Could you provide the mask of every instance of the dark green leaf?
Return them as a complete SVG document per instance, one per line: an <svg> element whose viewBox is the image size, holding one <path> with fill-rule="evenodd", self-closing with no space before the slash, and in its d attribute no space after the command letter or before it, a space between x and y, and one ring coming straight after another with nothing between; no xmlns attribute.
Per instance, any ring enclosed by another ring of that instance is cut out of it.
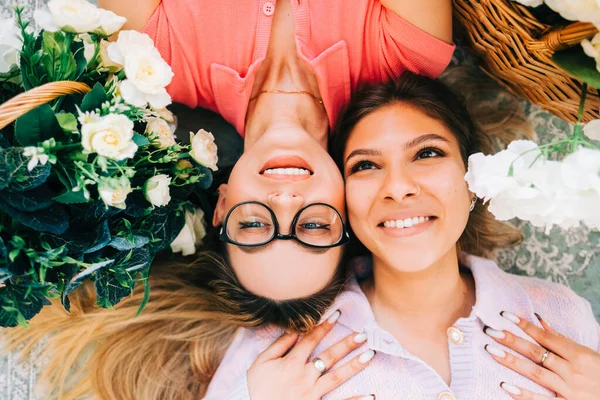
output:
<svg viewBox="0 0 600 400"><path fill-rule="evenodd" d="M147 247L140 247L142 248L137 248L126 251L119 252L115 257L115 263L111 267L111 269L120 269L126 271L133 276L138 272L143 270L150 266L151 257Z"/></svg>
<svg viewBox="0 0 600 400"><path fill-rule="evenodd" d="M106 260L91 264L85 269L74 276L70 280L67 284L63 293L63 296L67 296L70 294L86 280L90 278L93 274L111 266L114 262L114 260Z"/></svg>
<svg viewBox="0 0 600 400"><path fill-rule="evenodd" d="M8 204L18 210L28 212L40 210L50 207L53 203L52 198L54 194L45 184L34 189L22 192L12 192L6 191L0 192L0 196L3 197Z"/></svg>
<svg viewBox="0 0 600 400"><path fill-rule="evenodd" d="M152 239L148 246L152 254L168 248L170 244L180 232L185 222L185 218L183 213L177 213L177 210L167 207L158 207L153 210L151 214L143 218L138 225L138 230L148 235Z"/></svg>
<svg viewBox="0 0 600 400"><path fill-rule="evenodd" d="M42 185L46 180L50 174L51 168L49 162L44 165L39 164L29 172L26 166L30 159L23 155L23 148L15 147L5 150L0 150L0 166L4 163L10 168L8 180L9 181L8 188L13 191L27 191ZM0 183L0 187L4 186Z"/></svg>
<svg viewBox="0 0 600 400"><path fill-rule="evenodd" d="M3 239L0 236L0 267L4 267L8 265L8 250Z"/></svg>
<svg viewBox="0 0 600 400"><path fill-rule="evenodd" d="M92 89L84 98L81 104L80 109L84 112L93 111L100 108L102 104L108 100L108 98L103 86L99 83L96 83Z"/></svg>
<svg viewBox="0 0 600 400"><path fill-rule="evenodd" d="M51 138L59 136L63 131L57 120L53 110L47 103L34 109L17 119L15 127L15 138L21 146L37 146L38 143Z"/></svg>
<svg viewBox="0 0 600 400"><path fill-rule="evenodd" d="M592 58L586 55L581 45L578 45L571 48L555 53L552 58L555 63L567 72L574 77L579 79L591 86L597 89L600 89L600 73L596 66L596 61Z"/></svg>
<svg viewBox="0 0 600 400"><path fill-rule="evenodd" d="M130 280L130 286L123 286L119 280L120 277L116 274L110 271L101 271L96 277L95 282L95 286L97 297L97 303L100 307L107 308L111 308L118 303L125 297L129 296L132 292L135 281Z"/></svg>
<svg viewBox="0 0 600 400"><path fill-rule="evenodd" d="M92 253L102 249L110 243L112 238L110 233L108 221L103 221L105 222L101 223L96 231L96 237L94 241L90 247L83 253L87 254Z"/></svg>
<svg viewBox="0 0 600 400"><path fill-rule="evenodd" d="M205 167L198 164L197 165L198 169L199 167L201 178L200 176L200 180L196 183L196 187L200 190L205 190L209 188L212 184L213 180L213 175L212 171L208 168Z"/></svg>
<svg viewBox="0 0 600 400"><path fill-rule="evenodd" d="M76 69L75 76L80 77L85 71L87 65L87 61L85 58L85 47L83 41L73 42L71 46L71 52L73 53L76 63Z"/></svg>
<svg viewBox="0 0 600 400"><path fill-rule="evenodd" d="M107 207L102 201L98 200L78 207L76 208L72 206L75 217L71 224L78 227L84 227L95 226L107 219L120 213L122 210L112 207Z"/></svg>
<svg viewBox="0 0 600 400"><path fill-rule="evenodd" d="M8 261L7 268L10 273L14 275L20 275L18 276L25 275L31 268L31 263L29 258L21 251L14 260L15 261L11 261L9 257Z"/></svg>
<svg viewBox="0 0 600 400"><path fill-rule="evenodd" d="M32 285L29 293L26 287L15 287L11 285L0 289L0 327L13 327L19 324L23 325L29 320L39 313L44 306L51 304L47 297L50 285Z"/></svg>
<svg viewBox="0 0 600 400"><path fill-rule="evenodd" d="M142 191L135 191L127 196L126 203L126 208L123 213L135 218L139 218L146 214L151 207L148 202L145 198Z"/></svg>
<svg viewBox="0 0 600 400"><path fill-rule="evenodd" d="M142 147L147 145L150 144L149 140L144 136L137 133L134 133L132 140L133 140L136 145L138 145L138 147Z"/></svg>
<svg viewBox="0 0 600 400"><path fill-rule="evenodd" d="M9 163L8 158L8 150L0 149L0 190L4 189L9 185L12 174L11 175L12 167Z"/></svg>
<svg viewBox="0 0 600 400"><path fill-rule="evenodd" d="M56 202L64 204L72 204L87 203L89 200L85 198L85 196L82 190L76 192L69 190L54 198Z"/></svg>
<svg viewBox="0 0 600 400"><path fill-rule="evenodd" d="M126 251L131 249L138 248L144 246L150 242L150 240L148 237L139 235L132 235L132 238L126 237L113 237L111 243L110 241L110 246L120 251Z"/></svg>
<svg viewBox="0 0 600 400"><path fill-rule="evenodd" d="M2 199L0 202L0 206L7 214L18 222L37 231L59 235L65 232L69 226L68 217L64 209L61 205L55 204L46 209L40 210L33 212L26 212L20 211L10 206Z"/></svg>

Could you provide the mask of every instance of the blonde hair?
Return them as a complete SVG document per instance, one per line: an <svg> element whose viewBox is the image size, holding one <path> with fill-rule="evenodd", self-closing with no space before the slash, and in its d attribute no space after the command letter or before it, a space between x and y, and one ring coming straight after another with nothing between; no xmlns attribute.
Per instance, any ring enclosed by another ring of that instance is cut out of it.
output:
<svg viewBox="0 0 600 400"><path fill-rule="evenodd" d="M243 288L224 259L214 253L204 252L191 261L180 260L174 261L162 260L153 265L150 277L151 290L150 301L140 316L134 317L143 298L143 286L138 284L131 297L123 299L112 311L96 307L94 287L89 283L76 290L71 296L71 313L66 312L57 300L32 320L30 329L16 328L6 331L5 338L8 342L8 352L24 346L22 354L26 358L37 343L46 341L40 359L50 361L41 370L39 389L46 391L44 397L67 399L93 398L126 400L131 399L197 399L202 397L237 328L241 326L253 327L274 323L288 330L303 332L312 329L343 287L342 269L322 291L308 298L277 302L253 295Z"/></svg>

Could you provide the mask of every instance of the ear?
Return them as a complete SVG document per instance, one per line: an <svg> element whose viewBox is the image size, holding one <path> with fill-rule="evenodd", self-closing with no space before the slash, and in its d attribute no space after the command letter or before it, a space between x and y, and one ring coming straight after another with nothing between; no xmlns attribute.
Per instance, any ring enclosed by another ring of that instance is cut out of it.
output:
<svg viewBox="0 0 600 400"><path fill-rule="evenodd" d="M223 223L226 214L228 210L226 210L226 201L228 185L226 184L222 184L219 186L218 193L219 193L218 200L216 205L212 223L213 227L216 227L222 223Z"/></svg>

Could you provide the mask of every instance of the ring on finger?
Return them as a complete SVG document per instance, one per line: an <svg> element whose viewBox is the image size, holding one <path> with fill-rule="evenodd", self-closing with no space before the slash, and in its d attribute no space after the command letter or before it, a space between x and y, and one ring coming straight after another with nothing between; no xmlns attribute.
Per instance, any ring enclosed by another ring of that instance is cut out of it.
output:
<svg viewBox="0 0 600 400"><path fill-rule="evenodd" d="M546 349L542 356L541 360L539 364L539 365L543 366L545 361L546 361L550 353L547 349Z"/></svg>
<svg viewBox="0 0 600 400"><path fill-rule="evenodd" d="M325 362L321 359L317 357L312 360L312 363L319 373L323 374L327 369Z"/></svg>

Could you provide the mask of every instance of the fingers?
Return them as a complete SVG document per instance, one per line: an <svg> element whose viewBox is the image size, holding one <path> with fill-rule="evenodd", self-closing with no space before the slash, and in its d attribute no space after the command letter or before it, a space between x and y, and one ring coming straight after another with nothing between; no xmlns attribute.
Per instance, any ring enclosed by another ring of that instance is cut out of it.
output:
<svg viewBox="0 0 600 400"><path fill-rule="evenodd" d="M569 360L569 354L576 352L578 345L569 339L563 336L558 334L553 330L546 330L538 327L523 318L518 317L512 313L503 311L500 314L506 319L514 323L522 329L527 334L543 347L560 356L567 361Z"/></svg>
<svg viewBox="0 0 600 400"><path fill-rule="evenodd" d="M326 394L333 390L366 367L375 355L375 351L370 349L339 367L332 369L317 380L316 385L317 393L321 393Z"/></svg>
<svg viewBox="0 0 600 400"><path fill-rule="evenodd" d="M305 363L313 352L319 343L333 327L335 323L341 315L339 311L335 311L328 319L328 320L322 323L303 338L290 352L288 356L291 358L296 358Z"/></svg>
<svg viewBox="0 0 600 400"><path fill-rule="evenodd" d="M293 347L296 342L298 338L298 334L293 332L289 332L282 335L257 357L256 362L263 362L271 360L282 357Z"/></svg>
<svg viewBox="0 0 600 400"><path fill-rule="evenodd" d="M520 354L526 357L535 363L540 364L544 357L546 349L527 340L520 338L513 334L507 331L498 331L486 326L484 329L485 333L496 341L514 350ZM549 352L543 364L544 367L558 374L559 376L564 377L569 373L569 367L567 362L557 355Z"/></svg>
<svg viewBox="0 0 600 400"><path fill-rule="evenodd" d="M542 386L557 393L567 393L567 386L564 380L555 373L541 366L536 364L529 360L517 357L493 345L486 345L485 348L497 362L518 373L528 378Z"/></svg>
<svg viewBox="0 0 600 400"><path fill-rule="evenodd" d="M551 397L534 393L522 388L509 384L503 381L500 386L505 392L515 399L524 400L546 400L550 399L559 400L566 400L561 397Z"/></svg>
<svg viewBox="0 0 600 400"><path fill-rule="evenodd" d="M325 364L327 370L331 369L332 367L352 351L360 347L367 339L366 333L359 333L350 335L330 347L321 353L317 355L317 358L321 359ZM307 363L307 374L314 375L315 380L322 374L314 366L312 363Z"/></svg>
<svg viewBox="0 0 600 400"><path fill-rule="evenodd" d="M376 400L376 399L375 395L371 394L372 395L358 396L346 399L347 400Z"/></svg>

